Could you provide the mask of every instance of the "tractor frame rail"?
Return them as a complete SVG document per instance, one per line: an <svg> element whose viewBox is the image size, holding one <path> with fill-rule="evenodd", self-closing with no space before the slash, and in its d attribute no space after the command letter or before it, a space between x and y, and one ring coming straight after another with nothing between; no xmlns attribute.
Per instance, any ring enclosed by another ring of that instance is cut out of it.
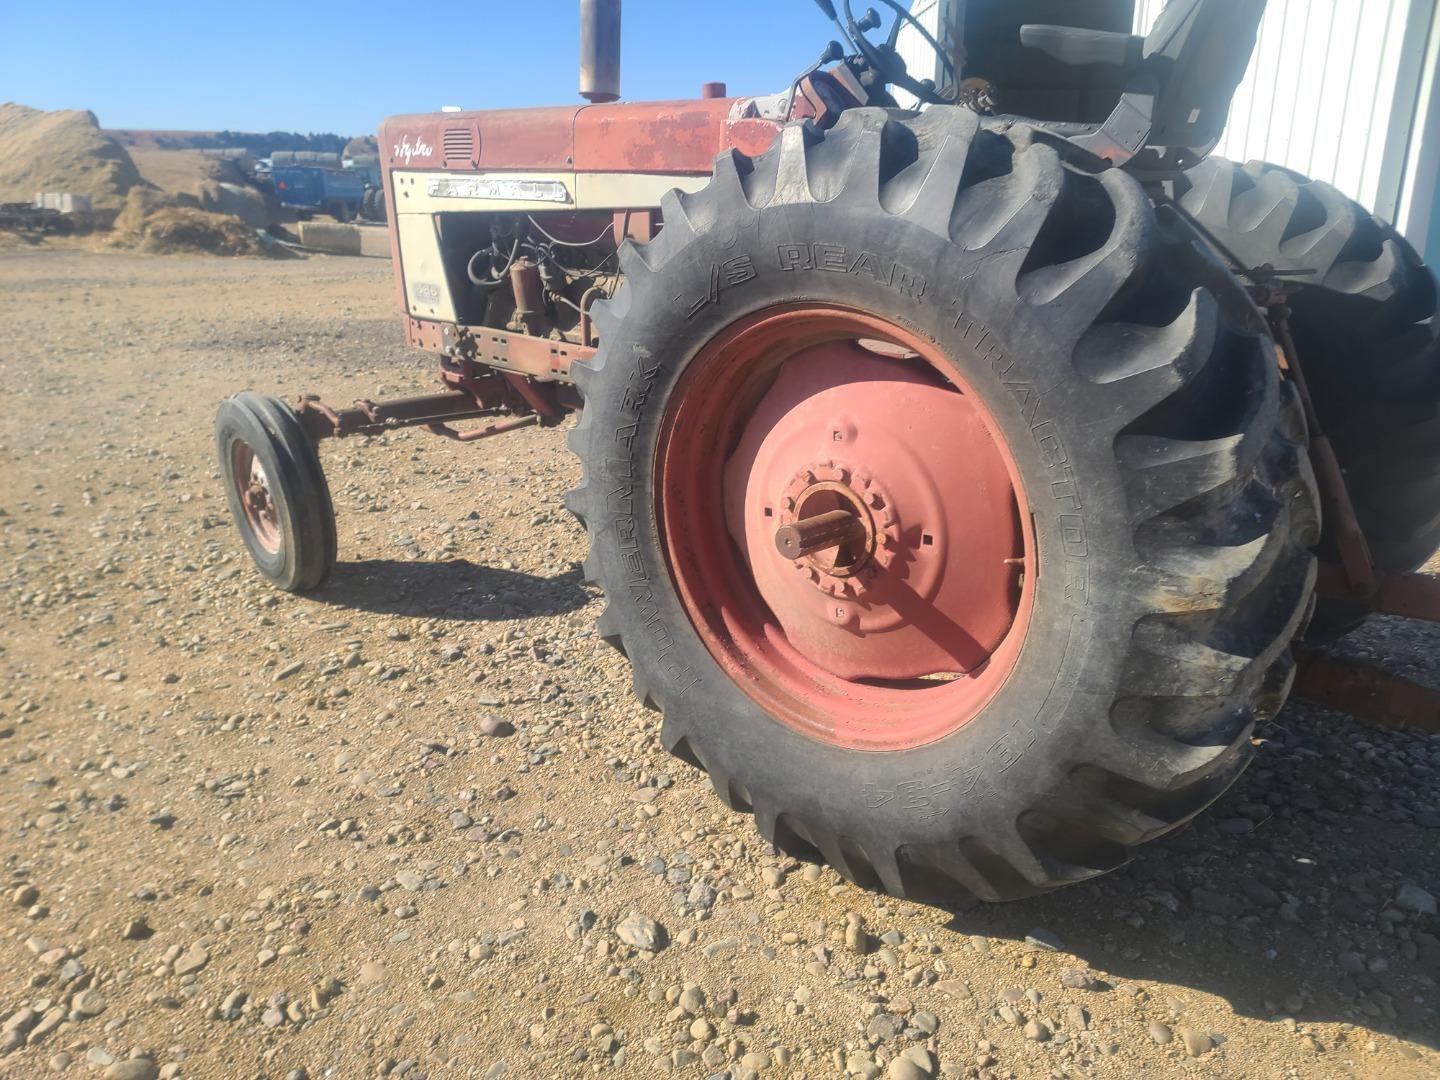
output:
<svg viewBox="0 0 1440 1080"><path fill-rule="evenodd" d="M333 407L314 394L303 394L293 407L311 442L356 435L371 436L406 427L422 427L432 433L460 442L476 441L536 424L555 423L580 405L570 384L490 367L488 361L443 356L440 363L439 379L452 389L439 393L374 401L362 398L348 407ZM482 428L460 431L449 424L468 419L503 418ZM594 349L585 349L581 358L593 354Z"/></svg>
<svg viewBox="0 0 1440 1080"><path fill-rule="evenodd" d="M1296 644L1294 650L1298 668L1292 692L1309 701L1345 712L1376 726L1440 734L1440 691L1371 663L1318 648ZM1375 578L1371 589L1358 592L1339 564L1321 563L1317 580L1316 595L1356 605L1373 613L1440 624L1440 576L1427 573Z"/></svg>

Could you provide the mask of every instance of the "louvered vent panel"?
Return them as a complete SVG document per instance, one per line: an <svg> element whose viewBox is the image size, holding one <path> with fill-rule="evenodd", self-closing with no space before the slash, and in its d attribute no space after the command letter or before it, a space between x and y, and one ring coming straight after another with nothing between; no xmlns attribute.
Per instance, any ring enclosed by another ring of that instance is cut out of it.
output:
<svg viewBox="0 0 1440 1080"><path fill-rule="evenodd" d="M448 161L472 160L474 156L475 138L472 130L451 128L444 131L442 138L442 147L444 159Z"/></svg>

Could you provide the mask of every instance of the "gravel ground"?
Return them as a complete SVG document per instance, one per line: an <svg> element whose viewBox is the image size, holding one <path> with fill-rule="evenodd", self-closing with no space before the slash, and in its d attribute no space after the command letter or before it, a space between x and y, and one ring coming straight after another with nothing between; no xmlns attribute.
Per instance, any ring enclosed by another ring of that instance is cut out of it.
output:
<svg viewBox="0 0 1440 1080"><path fill-rule="evenodd" d="M347 1078L656 1076L709 1077L1401 1077L1438 1075L1440 743L1293 703L1263 732L1258 763L1207 816L1110 877L1036 901L947 911L893 901L777 855L711 795L703 776L659 749L656 718L632 702L626 664L592 633L598 600L579 581L583 538L559 502L578 472L558 430L529 430L469 448L411 431L323 451L339 515L341 565L328 588L298 599L263 586L229 525L210 440L214 406L233 390L318 391L335 401L428 389L429 362L403 347L386 263L317 258L285 263L35 249L0 255L0 875L0 1073L6 1076ZM1368 628L1363 651L1426 669L1436 636Z"/></svg>

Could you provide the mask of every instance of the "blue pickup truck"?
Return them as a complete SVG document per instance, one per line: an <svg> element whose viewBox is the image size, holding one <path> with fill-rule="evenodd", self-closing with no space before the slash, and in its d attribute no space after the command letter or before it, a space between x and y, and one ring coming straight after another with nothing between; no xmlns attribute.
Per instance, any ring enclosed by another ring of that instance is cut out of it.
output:
<svg viewBox="0 0 1440 1080"><path fill-rule="evenodd" d="M271 156L271 173L274 189L281 203L303 213L324 212L341 221L349 221L358 216L371 220L384 220L384 206L380 191L379 161L353 160L346 164L337 153L278 151Z"/></svg>

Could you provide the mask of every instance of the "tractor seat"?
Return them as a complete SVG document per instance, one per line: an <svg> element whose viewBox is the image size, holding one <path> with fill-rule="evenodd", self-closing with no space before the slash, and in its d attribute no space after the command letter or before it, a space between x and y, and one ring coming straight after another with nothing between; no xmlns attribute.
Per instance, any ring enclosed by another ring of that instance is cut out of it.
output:
<svg viewBox="0 0 1440 1080"><path fill-rule="evenodd" d="M1065 26L1028 24L1019 27L1020 42L1070 66L1109 65L1125 71L1126 85L1109 117L1099 124L1033 120L1024 121L1076 143L1120 166L1150 148L1145 165L1162 169L1190 167L1212 149L1224 128L1233 94L1248 65L1265 0L1170 0L1146 36Z"/></svg>

